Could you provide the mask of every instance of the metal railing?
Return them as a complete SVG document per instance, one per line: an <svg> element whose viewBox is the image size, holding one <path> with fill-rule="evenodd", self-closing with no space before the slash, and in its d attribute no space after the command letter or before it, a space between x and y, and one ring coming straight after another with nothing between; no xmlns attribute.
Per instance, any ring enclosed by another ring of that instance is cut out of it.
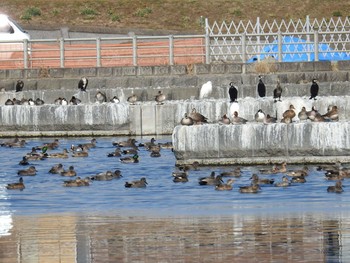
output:
<svg viewBox="0 0 350 263"><path fill-rule="evenodd" d="M257 32L227 33L215 33L207 28L206 34L200 35L139 36L96 38L70 38L48 39L37 39L21 41L0 41L0 68L58 68L136 66L171 65L186 65L200 63L209 64L213 62L229 62L246 63L263 60L268 57L272 57L278 62L291 61L346 60L350 60L350 31L343 29L342 30L325 28L321 32L317 29L310 29L297 32L297 30L285 32ZM11 48L3 49L3 45L10 45Z"/></svg>
<svg viewBox="0 0 350 263"><path fill-rule="evenodd" d="M73 38L45 39L17 41L10 41L14 43L22 45L16 49L0 51L0 53L6 55L0 58L1 62L0 67L15 68L46 68L91 67L139 66L165 65L205 63L205 43L203 35L171 35L167 36L144 36L96 38ZM9 42L0 41L0 46Z"/></svg>

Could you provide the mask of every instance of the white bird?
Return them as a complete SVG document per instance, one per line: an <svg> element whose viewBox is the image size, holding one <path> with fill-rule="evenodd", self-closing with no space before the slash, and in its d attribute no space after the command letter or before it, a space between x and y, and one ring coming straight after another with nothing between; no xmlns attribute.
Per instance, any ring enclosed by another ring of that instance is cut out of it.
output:
<svg viewBox="0 0 350 263"><path fill-rule="evenodd" d="M230 116L233 116L234 114L234 112L239 112L239 105L237 101L236 102L232 102L229 109Z"/></svg>
<svg viewBox="0 0 350 263"><path fill-rule="evenodd" d="M211 96L212 90L212 83L213 82L209 81L205 83L204 83L201 88L200 93L199 99L200 97L200 99L207 98L208 98L210 94Z"/></svg>

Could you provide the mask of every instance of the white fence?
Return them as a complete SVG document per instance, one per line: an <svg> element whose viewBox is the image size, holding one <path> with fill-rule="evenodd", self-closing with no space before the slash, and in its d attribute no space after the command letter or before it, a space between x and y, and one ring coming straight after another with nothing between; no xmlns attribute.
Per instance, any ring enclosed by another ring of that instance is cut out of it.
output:
<svg viewBox="0 0 350 263"><path fill-rule="evenodd" d="M333 19L312 20L307 16L305 20L261 22L259 18L254 22L226 22L210 24L206 18L205 34L201 35L138 36L129 37L91 38L67 38L34 40L19 42L24 49L16 50L0 51L0 68L54 68L77 67L104 67L127 66L167 65L222 62L234 62L243 63L263 60L267 57L272 57L278 61L305 61L334 60L350 60L350 22L349 17ZM0 46L9 43L1 41Z"/></svg>

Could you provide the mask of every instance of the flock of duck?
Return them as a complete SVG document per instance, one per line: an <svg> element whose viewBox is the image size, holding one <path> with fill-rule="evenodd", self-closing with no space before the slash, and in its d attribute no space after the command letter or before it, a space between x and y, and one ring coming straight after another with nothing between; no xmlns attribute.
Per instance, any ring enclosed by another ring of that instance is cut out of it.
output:
<svg viewBox="0 0 350 263"><path fill-rule="evenodd" d="M5 101L5 105L9 106L14 105L26 105L33 106L35 105L40 106L46 103L43 99L39 98L34 99L32 98L27 99L23 98L20 100L15 98L11 99L10 98ZM96 103L104 103L108 102L113 103L120 103L120 100L116 95L111 98L107 98L106 92L101 91L97 91L94 97ZM78 105L82 103L80 99L73 95L69 100L63 97L59 97L54 100L52 104L59 105ZM81 91L86 92L88 85L88 80L86 77L82 77L78 83L78 89ZM159 106L161 104L166 100L166 95L160 90L156 96L155 95L155 100ZM127 98L127 102L134 106L138 100L137 95L133 94ZM22 92L24 87L24 82L21 80L17 80L16 85L16 92Z"/></svg>
<svg viewBox="0 0 350 263"><path fill-rule="evenodd" d="M29 168L17 170L18 181L6 184L7 190L21 190L25 189L24 177L31 177L36 175L38 171L33 163L50 159L64 159L78 157L89 157L89 151L97 146L97 141L94 137L90 142L80 143L76 145L72 144L69 150L66 148L59 152L60 142L58 139L33 147L30 152L24 154L18 164L22 166L26 166ZM294 184L306 183L310 171L306 165L301 169L296 169L288 170L286 162L280 164L276 164L268 169L261 169L256 173L250 175L250 185L240 185L238 189L240 193L257 193L262 190L262 186L267 185L278 187L288 187ZM172 149L172 142L159 143L153 138L149 141L137 144L133 137L123 141L112 141L111 147L115 147L114 151L106 153L106 157L116 157L120 163L130 164L139 162L139 151L141 147L148 153L150 157L161 157L161 149ZM63 162L59 162L48 169L47 173L58 175L64 179L62 183L63 187L74 187L89 186L92 182L103 181L109 181L124 178L120 169L104 171L96 174L81 177L72 165L65 169ZM199 185L208 186L213 186L215 190L220 191L232 190L234 187L234 183L242 177L242 171L240 167L236 167L232 170L226 171L216 174L213 170L209 176L201 176L196 179ZM350 168L343 167L339 162L333 165L325 165L317 167L317 170L322 171L326 180L337 182L332 186L328 186L327 191L337 193L343 193L342 181L347 178L350 178ZM189 175L192 170L201 170L199 162L194 162L193 164L180 166L173 171L171 176L174 183L185 183L189 181L190 177ZM27 142L23 139L16 138L3 141L0 145L4 148L25 148ZM125 188L144 188L148 186L147 177L142 177L138 180L126 181L124 183ZM225 177L229 179L224 181Z"/></svg>
<svg viewBox="0 0 350 263"><path fill-rule="evenodd" d="M268 185L278 187L288 187L294 184L307 183L306 179L309 175L309 170L308 166L305 166L301 169L288 170L286 161L281 164L274 164L271 169L260 169L259 173L253 173L250 178L251 183L248 185L239 186L238 190L241 193L257 193L262 190L261 186ZM235 182L238 178L242 177L242 171L240 167L237 167L230 171L221 172L218 175L213 170L210 175L206 177L200 177L198 180L199 185L209 185L214 186L215 190L222 191L232 190ZM316 167L318 171L323 171L325 175L325 179L328 180L336 181L335 185L326 187L327 192L342 193L343 191L342 180L346 178L350 178L350 168L343 167L339 162L333 165L325 165ZM179 166L179 171L172 173L173 177L173 182L177 183L180 182L184 183L189 181L189 170L199 170L199 162L195 162L190 165ZM282 176L279 182L274 179L270 177L276 175ZM229 178L225 183L224 178Z"/></svg>
<svg viewBox="0 0 350 263"><path fill-rule="evenodd" d="M65 148L61 151L57 151L60 146L60 141L56 138L54 141L33 147L30 152L26 153L19 162L18 164L22 166L28 166L28 168L18 170L17 174L19 178L18 182L10 183L5 187L10 190L18 189L22 191L25 187L23 177L28 177L35 176L38 172L35 166L32 162L50 159L64 159L78 157L89 157L89 153L90 149L95 148L98 141L94 138L89 142L76 144L72 144L69 150ZM153 138L148 142L136 144L136 140L134 138L130 138L125 141L113 141L112 144L115 149L114 151L106 154L107 157L117 157L121 163L129 164L130 163L139 163L139 148L141 147L149 152L150 157L161 157L161 149L172 149L172 142L160 143L156 143L156 140ZM50 168L47 172L50 174L56 174L66 178L75 178L73 179L63 181L63 186L68 187L72 187L89 186L92 181L109 181L115 179L119 179L123 177L120 170L110 171L110 170L93 175L89 175L84 178L77 176L77 172L71 164L66 170L61 162ZM25 148L27 143L25 139L20 139L16 137L16 138L3 141L0 145L5 148ZM147 183L146 178L143 177L139 180L125 182L125 188L137 188L146 187Z"/></svg>
<svg viewBox="0 0 350 263"><path fill-rule="evenodd" d="M329 105L327 112L321 114L314 105L309 111L304 105L298 113L293 104L290 104L288 109L283 112L282 119L278 120L277 117L273 117L272 114L266 113L261 109L256 112L254 117L254 121L266 124L279 122L288 124L293 122L296 116L300 122L301 121L324 122L329 122L338 121L339 119L338 107L335 105ZM239 108L237 100L238 94L238 89L231 81L228 91L231 105L228 113L224 114L219 121L223 124L244 124L250 121L240 116L239 115ZM193 107L191 113L185 113L180 123L188 126L192 125L208 123L208 118L200 113ZM208 97L212 91L212 84L210 81L202 85L200 92L200 99ZM277 80L276 86L273 92L273 99L275 103L281 100L283 90L279 80ZM318 95L319 87L316 79L313 79L310 88L310 100L316 100ZM257 85L257 93L260 98L266 97L266 87L261 76L259 76L259 81Z"/></svg>

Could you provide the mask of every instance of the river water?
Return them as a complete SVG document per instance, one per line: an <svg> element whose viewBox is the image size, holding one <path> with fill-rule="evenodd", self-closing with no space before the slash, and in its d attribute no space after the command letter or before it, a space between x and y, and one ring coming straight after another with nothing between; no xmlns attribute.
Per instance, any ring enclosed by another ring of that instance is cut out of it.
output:
<svg viewBox="0 0 350 263"><path fill-rule="evenodd" d="M74 158L61 159L51 158L39 161L29 161L38 171L36 176L24 176L25 190L6 190L7 183L18 181L17 170L27 168L18 164L24 154L31 151L32 147L53 141L53 138L29 138L24 148L0 148L0 160L2 167L0 174L0 262L288 262L349 262L350 256L348 250L350 230L348 178L343 181L344 190L342 194L327 193L327 187L336 182L325 180L323 171L318 171L316 166L309 166L310 172L306 183L293 184L289 187L262 186L259 194L241 194L238 187L250 184L250 176L265 167L241 166L242 176L235 179L232 191L215 191L214 186L200 186L197 179L213 172L231 171L234 167L203 167L189 172L189 181L185 183L173 183L172 172L177 170L173 153L170 149L161 149L161 157L153 158L145 148L139 147L140 163L124 164L116 157L107 157L107 154L114 151L113 141L124 141L128 137L97 137L97 148L90 149L88 157ZM95 181L85 187L63 187L63 181L71 178L48 173L51 167L61 162L66 170L72 164L80 177L92 176L100 172L119 169L123 175L121 179L109 181ZM72 145L89 142L91 138L77 138L59 138L60 146L48 153L61 152ZM146 188L132 189L124 187L125 182L139 179L146 176L148 184ZM171 142L171 136L157 136L156 143ZM282 174L260 176L281 181ZM149 142L151 137L136 137L138 143ZM300 169L302 166L288 166L288 169Z"/></svg>

